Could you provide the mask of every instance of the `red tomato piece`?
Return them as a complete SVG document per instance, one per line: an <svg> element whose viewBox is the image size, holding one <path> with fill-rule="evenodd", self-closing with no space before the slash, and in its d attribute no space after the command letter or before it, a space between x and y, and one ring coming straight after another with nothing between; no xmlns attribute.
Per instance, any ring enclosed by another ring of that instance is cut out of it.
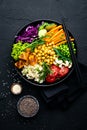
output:
<svg viewBox="0 0 87 130"><path fill-rule="evenodd" d="M60 78L65 76L69 71L69 68L64 66L60 68L59 75Z"/></svg>
<svg viewBox="0 0 87 130"><path fill-rule="evenodd" d="M54 65L52 65L50 69L51 69L52 72L51 73L47 75L46 80L46 81L50 83L55 82L56 79L58 75L60 68L58 66Z"/></svg>
<svg viewBox="0 0 87 130"><path fill-rule="evenodd" d="M52 65L51 68L52 73L49 75L55 76L53 77L57 77L60 70L61 69L57 66L55 65Z"/></svg>
<svg viewBox="0 0 87 130"><path fill-rule="evenodd" d="M57 79L53 76L52 75L48 74L46 78L46 81L50 83L56 82L54 81Z"/></svg>
<svg viewBox="0 0 87 130"><path fill-rule="evenodd" d="M52 72L51 73L47 75L46 80L47 82L51 83L55 82L57 78L61 78L65 76L69 71L69 68L64 66L60 68L58 66L54 65L52 65L50 69L51 69Z"/></svg>

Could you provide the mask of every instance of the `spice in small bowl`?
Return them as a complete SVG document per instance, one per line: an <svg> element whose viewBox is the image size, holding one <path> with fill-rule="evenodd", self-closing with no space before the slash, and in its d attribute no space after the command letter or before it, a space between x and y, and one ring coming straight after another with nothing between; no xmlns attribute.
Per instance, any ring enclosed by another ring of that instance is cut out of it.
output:
<svg viewBox="0 0 87 130"><path fill-rule="evenodd" d="M17 108L20 115L24 117L32 117L36 115L39 109L39 104L38 100L34 97L30 95L25 95L27 96L22 96L24 97L20 98L17 104Z"/></svg>
<svg viewBox="0 0 87 130"><path fill-rule="evenodd" d="M18 83L13 83L11 87L11 92L16 95L20 94L22 91L22 86Z"/></svg>

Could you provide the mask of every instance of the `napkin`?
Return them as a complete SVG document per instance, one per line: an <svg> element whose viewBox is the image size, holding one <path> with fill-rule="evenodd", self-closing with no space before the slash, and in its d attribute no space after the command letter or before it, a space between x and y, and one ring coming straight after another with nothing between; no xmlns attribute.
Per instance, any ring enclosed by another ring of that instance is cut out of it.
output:
<svg viewBox="0 0 87 130"><path fill-rule="evenodd" d="M65 109L71 102L75 101L76 98L80 96L84 89L83 89L78 86L77 79L75 71L75 69L71 75L67 80L60 84L58 84L55 86L50 87L46 88L44 88L41 90L41 94L45 102L50 105L51 103L51 106L56 106L54 105L61 104ZM85 66L80 63L79 64L79 65L83 79L83 87L85 86L86 88L87 84L86 78L87 76L87 66Z"/></svg>
<svg viewBox="0 0 87 130"><path fill-rule="evenodd" d="M41 94L43 97L46 103L48 103L55 99L55 97L60 97L59 101L62 101L63 100L63 96L60 95L66 95L64 94L68 93L69 87L65 84L63 83L56 86L52 86L51 88L43 88L45 89L41 90Z"/></svg>

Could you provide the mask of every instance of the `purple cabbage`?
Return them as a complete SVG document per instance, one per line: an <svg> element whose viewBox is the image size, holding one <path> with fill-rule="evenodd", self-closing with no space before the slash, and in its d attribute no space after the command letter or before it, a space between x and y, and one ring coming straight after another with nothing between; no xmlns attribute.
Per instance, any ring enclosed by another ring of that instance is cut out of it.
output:
<svg viewBox="0 0 87 130"><path fill-rule="evenodd" d="M22 32L23 33L17 36L16 37L16 42L20 41L25 42L29 42L30 43L38 37L38 29L39 25L35 26L37 27L31 26L29 26Z"/></svg>

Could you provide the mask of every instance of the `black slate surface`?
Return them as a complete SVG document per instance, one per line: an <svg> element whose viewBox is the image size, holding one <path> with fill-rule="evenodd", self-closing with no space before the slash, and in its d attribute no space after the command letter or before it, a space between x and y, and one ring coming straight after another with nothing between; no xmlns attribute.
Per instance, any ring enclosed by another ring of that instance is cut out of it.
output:
<svg viewBox="0 0 87 130"><path fill-rule="evenodd" d="M11 49L15 34L24 26L29 23L35 20L40 19L50 19L55 20L59 22L61 22L61 18L64 17L66 21L66 24L68 28L76 39L78 50L78 61L82 64L86 66L87 66L87 32L86 34L87 26L87 1L85 0L78 0L80 1L72 0L42 0L44 1L39 0L35 1L36 0L17 0L13 1L9 0L0 0L0 58L0 111L0 129L2 130L9 129L13 129L20 128L18 129L40 130L87 130L87 124L86 126L87 118L87 92L86 92L75 101L70 108L64 111L59 108L61 107L49 108L41 96L39 88L33 86L24 81L16 72L12 64L10 55L11 51ZM21 96L25 95L28 94L35 96L38 100L40 104L40 108L39 112L36 117L29 119L25 119L23 118L17 113L16 104L18 100ZM10 87L13 82L17 82L21 83L23 87L23 91L21 95L19 96L15 96L10 93ZM87 74L87 70L82 73ZM87 81L87 77L83 77L86 81Z"/></svg>

